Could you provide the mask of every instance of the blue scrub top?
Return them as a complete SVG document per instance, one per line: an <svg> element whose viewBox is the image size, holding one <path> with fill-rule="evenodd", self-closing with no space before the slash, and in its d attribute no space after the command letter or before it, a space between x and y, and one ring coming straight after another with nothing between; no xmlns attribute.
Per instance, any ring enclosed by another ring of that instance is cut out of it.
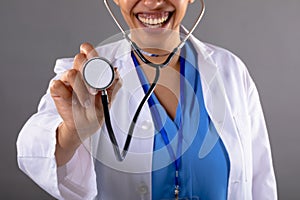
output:
<svg viewBox="0 0 300 200"><path fill-rule="evenodd" d="M160 103L154 93L151 96L148 101L156 130L155 134L153 152L152 191L152 199L156 200L163 199L174 199L175 179L175 158L171 155L173 151L179 161L179 183L180 187L179 198L188 199L223 200L227 199L227 189L230 164L227 152L212 122L209 117L204 104L202 89L197 63L197 55L191 44L188 41L181 51L180 64L180 71L181 75L180 82L180 99L178 103L175 119L173 121ZM132 58L135 64L139 78L145 92L149 90L149 83L145 75L140 67L134 54L132 52ZM170 142L166 147L162 134L166 134Z"/></svg>

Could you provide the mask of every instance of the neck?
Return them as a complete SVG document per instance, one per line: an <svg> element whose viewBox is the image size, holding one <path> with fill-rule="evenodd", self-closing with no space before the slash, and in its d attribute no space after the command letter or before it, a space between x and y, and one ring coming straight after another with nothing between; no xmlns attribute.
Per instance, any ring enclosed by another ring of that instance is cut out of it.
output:
<svg viewBox="0 0 300 200"><path fill-rule="evenodd" d="M170 54L172 52L162 51L151 49L151 51L147 51L147 52L151 54L161 55L163 56L154 57L156 56L151 56L143 54L146 59L155 64L159 64L164 63ZM163 68L172 68L177 70L178 69L179 71L179 62L180 50L178 50L173 57L168 65ZM144 65L143 61L139 58L135 52L134 53L140 65ZM147 50L143 50L145 51Z"/></svg>
<svg viewBox="0 0 300 200"><path fill-rule="evenodd" d="M177 45L179 45L181 41L180 38L179 29L178 31L170 30L165 30L160 33L161 34L156 34L154 33L150 34L142 29L138 29L136 30L131 30L131 39L139 46L137 47L141 49L144 56L146 58L151 62L157 64L165 63L164 62ZM168 65L168 67L174 67L179 61L179 59L180 51L178 50ZM143 65L143 64L140 58L135 54L138 59L139 63Z"/></svg>

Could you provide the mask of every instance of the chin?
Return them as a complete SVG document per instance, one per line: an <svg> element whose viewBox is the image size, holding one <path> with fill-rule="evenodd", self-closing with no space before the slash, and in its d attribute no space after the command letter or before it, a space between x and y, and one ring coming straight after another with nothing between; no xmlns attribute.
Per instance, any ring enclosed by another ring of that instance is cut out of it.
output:
<svg viewBox="0 0 300 200"><path fill-rule="evenodd" d="M180 41L179 38L179 32L171 29L165 28L157 28L141 27L143 28L131 29L131 39L141 48L151 48L160 49L164 50L171 51L178 45Z"/></svg>

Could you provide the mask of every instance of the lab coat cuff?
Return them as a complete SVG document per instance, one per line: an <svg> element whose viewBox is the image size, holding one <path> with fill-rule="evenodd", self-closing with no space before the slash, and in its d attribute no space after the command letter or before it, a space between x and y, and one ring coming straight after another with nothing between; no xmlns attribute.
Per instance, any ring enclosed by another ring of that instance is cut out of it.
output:
<svg viewBox="0 0 300 200"><path fill-rule="evenodd" d="M20 133L17 141L18 157L35 157L50 158L54 158L56 143L56 130L59 125L63 120L58 116L51 116L40 118L37 115L32 116L22 129Z"/></svg>

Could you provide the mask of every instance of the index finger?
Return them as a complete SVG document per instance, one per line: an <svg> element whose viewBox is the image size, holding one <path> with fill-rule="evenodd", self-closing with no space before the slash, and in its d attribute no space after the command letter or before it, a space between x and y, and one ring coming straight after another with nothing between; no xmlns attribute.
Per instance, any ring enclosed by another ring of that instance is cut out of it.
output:
<svg viewBox="0 0 300 200"><path fill-rule="evenodd" d="M85 54L87 59L90 59L94 57L98 57L98 54L93 46L94 45L92 45L89 43L83 43L82 45L81 43L80 49L80 53L81 53Z"/></svg>

